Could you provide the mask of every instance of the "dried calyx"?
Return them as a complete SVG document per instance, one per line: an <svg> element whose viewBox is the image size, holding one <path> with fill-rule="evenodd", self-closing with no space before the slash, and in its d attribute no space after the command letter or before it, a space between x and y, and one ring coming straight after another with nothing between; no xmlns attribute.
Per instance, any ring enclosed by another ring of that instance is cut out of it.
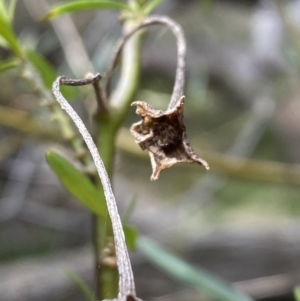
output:
<svg viewBox="0 0 300 301"><path fill-rule="evenodd" d="M147 150L149 154L153 171L150 179L154 180L158 179L160 172L165 169L170 167L175 164L181 162L202 164L207 169L209 169L207 162L196 155L187 140L186 130L183 121L183 110L185 99L183 95L174 107L164 112L160 110L153 109L147 102L137 101L131 104L137 107L136 112L142 119L142 120L132 125L130 130L136 141L143 150Z"/></svg>

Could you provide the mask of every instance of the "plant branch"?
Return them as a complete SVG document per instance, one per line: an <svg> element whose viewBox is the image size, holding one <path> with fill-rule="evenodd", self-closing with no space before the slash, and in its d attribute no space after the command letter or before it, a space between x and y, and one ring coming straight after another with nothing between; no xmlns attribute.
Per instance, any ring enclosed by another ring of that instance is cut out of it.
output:
<svg viewBox="0 0 300 301"><path fill-rule="evenodd" d="M82 86L86 85L93 84L101 79L101 76L98 72L96 75L82 79L67 79L63 77L61 79L61 85L76 86Z"/></svg>
<svg viewBox="0 0 300 301"><path fill-rule="evenodd" d="M53 92L57 100L61 106L68 114L75 124L83 138L91 154L98 172L98 174L102 183L105 197L107 202L108 212L111 219L114 236L118 269L119 273L119 298L127 295L135 296L135 287L133 274L130 260L125 241L125 239L121 221L118 211L115 198L112 189L108 175L106 171L102 160L99 154L96 146L92 138L81 119L71 106L63 96L60 91L60 85L64 82L69 81L62 77L58 77L53 85Z"/></svg>
<svg viewBox="0 0 300 301"><path fill-rule="evenodd" d="M138 24L128 32L124 34L117 44L115 50L112 60L107 70L105 78L105 82L103 92L103 99L107 100L109 96L109 87L111 80L112 74L122 50L124 46L127 41L134 33L143 28L152 25L157 24L161 24L165 25L171 29L177 40L177 66L174 86L171 99L168 108L169 109L175 106L180 97L183 95L185 70L186 44L184 34L180 25L170 18L166 16L153 15L153 16L148 17Z"/></svg>
<svg viewBox="0 0 300 301"><path fill-rule="evenodd" d="M134 98L138 88L140 78L140 74L141 52L141 44L143 32L138 32L134 34L124 46L121 56L121 60L120 73L117 84L114 88L109 97L109 102L110 106L114 112L112 120L112 125L115 132L119 129L123 122L127 114L130 109L130 105ZM134 21L130 20L124 24L124 28L125 32L129 30L135 25Z"/></svg>
<svg viewBox="0 0 300 301"><path fill-rule="evenodd" d="M100 113L106 112L107 110L103 101L99 84L100 79L101 81L102 76L98 73L94 75L90 73L83 79L66 79L62 78L61 80L61 84L63 85L74 86L82 86L91 84L93 87L95 94L97 105L98 105L97 112Z"/></svg>

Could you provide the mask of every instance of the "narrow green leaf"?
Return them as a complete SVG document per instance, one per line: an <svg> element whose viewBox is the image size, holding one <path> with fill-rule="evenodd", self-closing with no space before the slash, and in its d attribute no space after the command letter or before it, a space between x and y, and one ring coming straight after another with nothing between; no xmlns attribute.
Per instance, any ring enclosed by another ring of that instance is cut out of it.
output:
<svg viewBox="0 0 300 301"><path fill-rule="evenodd" d="M138 232L136 228L136 227L131 226L127 225L124 225L123 228L125 236L126 243L127 247L131 250L135 250L136 248Z"/></svg>
<svg viewBox="0 0 300 301"><path fill-rule="evenodd" d="M48 163L66 189L78 199L81 203L83 205L97 215L106 218L106 214L107 210L106 203L104 197L82 172L76 168L68 161L64 158L58 154L54 152L46 152L46 159Z"/></svg>
<svg viewBox="0 0 300 301"><path fill-rule="evenodd" d="M5 71L16 67L20 64L20 60L15 58L10 59L6 60L5 60L1 62L0 63L0 73Z"/></svg>
<svg viewBox="0 0 300 301"><path fill-rule="evenodd" d="M85 1L75 1L59 5L55 7L50 11L43 17L42 16L41 21L46 21L57 17L63 14L77 12L85 10L104 9L130 10L129 6L123 3L112 1L91 0L87 0Z"/></svg>
<svg viewBox="0 0 300 301"><path fill-rule="evenodd" d="M10 47L17 57L21 58L25 57L24 56L21 46L19 44L18 40L9 24L8 24L6 19L1 14L0 19L0 36L4 36L2 37L6 40Z"/></svg>
<svg viewBox="0 0 300 301"><path fill-rule="evenodd" d="M96 301L96 297L92 290L91 290L82 278L76 274L70 271L67 271L65 272L68 278L75 284L82 294L85 299L89 301Z"/></svg>
<svg viewBox="0 0 300 301"><path fill-rule="evenodd" d="M147 15L151 13L158 5L164 1L165 0L151 0L149 1L143 6L142 11Z"/></svg>
<svg viewBox="0 0 300 301"><path fill-rule="evenodd" d="M138 244L139 249L147 256L149 260L162 269L171 276L189 285L208 297L214 300L225 301L253 301L253 299L235 290L228 284L218 279L202 269L190 265L186 262L168 252L148 238L143 237L139 237Z"/></svg>
<svg viewBox="0 0 300 301"><path fill-rule="evenodd" d="M299 286L295 288L294 292L294 296L296 301L300 301L300 286Z"/></svg>

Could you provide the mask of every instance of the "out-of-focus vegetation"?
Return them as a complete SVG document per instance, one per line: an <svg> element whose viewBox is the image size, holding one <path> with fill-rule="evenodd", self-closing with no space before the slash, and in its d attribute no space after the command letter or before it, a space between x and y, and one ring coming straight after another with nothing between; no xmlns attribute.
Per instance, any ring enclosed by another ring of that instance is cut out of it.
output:
<svg viewBox="0 0 300 301"><path fill-rule="evenodd" d="M300 278L299 252L300 176L300 121L299 78L300 47L299 1L180 1L168 0L159 5L154 12L170 15L182 25L188 42L188 51L185 117L190 140L197 153L209 162L211 170L208 174L197 166L180 165L164 172L157 183L149 183L150 165L146 155L138 149L128 131L128 126L137 119L132 110L118 136L114 186L121 212L125 212L132 200L136 198L136 204L129 219L144 233L167 245L188 260L231 282L238 282L237 286L258 299L277 295L292 298L294 286ZM82 79L88 71L103 73L111 57L111 52L121 30L116 11L106 10L81 11L71 15L65 15L46 23L37 22L57 1L9 1L9 14L0 20L1 47L0 52L0 156L1 160L0 245L0 299L4 301L9 283L16 288L16 280L25 281L20 272L30 275L49 274L56 278L55 270L45 270L47 261L64 269L78 265L75 272L96 287L91 277L92 269L82 253L73 256L73 249L89 242L91 223L88 213L63 190L46 165L43 152L54 147L64 152L59 145L62 139L58 128L60 113L51 113L41 106L40 98L48 98L49 88L57 75L61 74ZM142 48L142 69L137 99L148 101L156 108L165 109L172 89L176 59L176 49L173 37L163 29L153 28L146 35ZM145 299L170 294L170 299L196 299L191 290L163 278L137 260L135 265L138 288ZM87 88L79 92L68 88L64 91L93 133L94 127L90 117L96 106L93 95ZM60 284L50 281L44 292L32 293L31 300L47 296L52 300L76 300L70 284L65 276L59 276ZM68 252L53 259L38 259L38 255L54 253L62 250ZM34 66L38 81L32 85L27 82ZM262 278L259 288L250 280ZM21 66L25 56L32 66ZM12 31L10 27L15 4L16 9ZM46 94L41 93L40 84L46 85ZM16 293L9 300L23 300ZM29 286L39 285L37 277ZM278 277L280 285L272 278L261 277ZM93 172L93 167L88 165L88 172ZM64 135L69 136L67 124ZM74 145L79 153L82 147ZM123 1L117 5L122 10ZM57 286L57 295L53 294Z"/></svg>

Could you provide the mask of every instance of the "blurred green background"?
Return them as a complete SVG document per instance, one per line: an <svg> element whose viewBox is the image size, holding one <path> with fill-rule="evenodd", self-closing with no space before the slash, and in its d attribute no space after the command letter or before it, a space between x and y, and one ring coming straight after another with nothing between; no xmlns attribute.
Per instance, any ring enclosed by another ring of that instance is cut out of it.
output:
<svg viewBox="0 0 300 301"><path fill-rule="evenodd" d="M169 170L164 171L157 182L150 182L151 167L148 158L135 144L128 132L130 124L139 120L132 109L119 136L113 184L120 210L124 212L134 198L137 202L129 221L138 227L140 232L158 241L196 266L203 267L259 300L293 300L292 290L300 281L300 76L300 1L208 1L196 1L165 0L154 13L169 15L183 26L188 44L185 118L189 138L197 153L210 163L211 169L208 173L202 167L190 165L177 165ZM78 274L95 287L90 247L91 223L89 215L62 187L45 162L44 155L46 149L60 149L56 127L34 91L20 76L17 70L13 69L0 75L0 301L30 300L82 300L74 285L65 275L65 270L70 270ZM82 78L89 71L104 72L121 29L117 13L108 10L83 12L63 16L46 24L37 21L56 1L24 0L17 2L15 28L19 38L27 48L36 50L47 58L60 74L73 78ZM172 89L176 64L176 46L174 38L168 30L156 26L147 32L143 49L142 72L137 100L149 101L155 108L166 109ZM138 252L132 255L139 295L146 300L200 300L199 294L180 283L175 282L147 263ZM72 103L88 125L92 128L89 113L95 105L91 96L75 94ZM0 54L1 60L9 59L9 52L1 47Z"/></svg>

